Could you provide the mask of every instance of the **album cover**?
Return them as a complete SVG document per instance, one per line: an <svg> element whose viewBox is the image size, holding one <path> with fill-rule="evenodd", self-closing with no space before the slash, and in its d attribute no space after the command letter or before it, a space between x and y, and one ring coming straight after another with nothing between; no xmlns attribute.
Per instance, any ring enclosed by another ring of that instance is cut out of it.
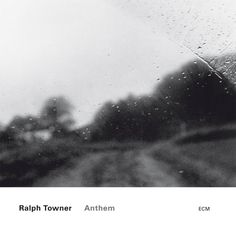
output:
<svg viewBox="0 0 236 236"><path fill-rule="evenodd" d="M233 191L236 184L236 54L236 5L233 0L222 1L212 0L207 1L201 0L99 0L46 0L38 1L20 0L0 1L0 95L1 99L0 108L0 189L6 199L4 204L9 205L7 195L11 197L18 218L41 213L40 217L49 214L80 214L74 209L76 203L66 202L67 194L75 190L75 196L82 196L81 208L84 214L101 213L105 218L119 213L117 202L110 200L124 196L126 190L137 196L141 208L148 200L146 194L143 201L138 198L149 191L167 191L169 196L179 191L201 191L203 186L206 192L221 186L222 191ZM213 206L203 201L195 206L196 212L210 215ZM101 204L96 199L102 191L106 191L109 201ZM86 193L91 190L90 201L84 201ZM64 196L64 203L58 203L56 199ZM152 194L152 206L157 207ZM55 199L41 197L54 195ZM119 203L124 206L126 199ZM109 195L114 190L116 195ZM12 189L14 195L9 194Z"/></svg>

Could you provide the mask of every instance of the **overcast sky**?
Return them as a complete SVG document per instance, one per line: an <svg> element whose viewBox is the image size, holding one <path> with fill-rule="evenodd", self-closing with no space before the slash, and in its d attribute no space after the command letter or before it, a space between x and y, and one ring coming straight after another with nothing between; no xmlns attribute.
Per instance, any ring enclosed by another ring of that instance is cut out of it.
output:
<svg viewBox="0 0 236 236"><path fill-rule="evenodd" d="M34 114L38 113L44 101L49 97L59 95L65 95L75 106L74 116L80 125L85 124L91 120L94 114L105 101L118 99L126 96L130 93L138 95L149 93L157 83L160 76L176 68L195 55L178 45L184 44L188 46L187 38L192 37L197 38L193 48L198 44L200 39L195 35L186 36L186 32L190 32L190 25L183 27L183 19L178 17L182 12L176 13L175 23L164 25L174 14L164 1L141 1L77 0L8 0L0 2L0 28L1 32L0 39L0 121L6 123L15 115ZM177 8L186 11L189 6L184 7L178 3ZM184 35L179 33L181 28L187 29ZM165 16L156 16L159 8L159 13L164 12ZM198 27L198 23L194 19L193 23ZM217 34L213 29L211 36ZM184 19L190 23L192 19ZM226 42L222 37L219 41ZM197 27L198 31L203 29Z"/></svg>

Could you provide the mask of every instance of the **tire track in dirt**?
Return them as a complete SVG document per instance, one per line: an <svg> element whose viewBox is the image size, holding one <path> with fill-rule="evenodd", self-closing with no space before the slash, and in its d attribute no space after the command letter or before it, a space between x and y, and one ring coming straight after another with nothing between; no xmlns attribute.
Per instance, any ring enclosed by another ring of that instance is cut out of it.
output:
<svg viewBox="0 0 236 236"><path fill-rule="evenodd" d="M143 150L138 157L139 161L138 172L143 181L145 181L149 187L180 187L185 186L185 184L182 180L182 177L176 174L170 166L166 163L162 161L154 160L149 154L144 151Z"/></svg>

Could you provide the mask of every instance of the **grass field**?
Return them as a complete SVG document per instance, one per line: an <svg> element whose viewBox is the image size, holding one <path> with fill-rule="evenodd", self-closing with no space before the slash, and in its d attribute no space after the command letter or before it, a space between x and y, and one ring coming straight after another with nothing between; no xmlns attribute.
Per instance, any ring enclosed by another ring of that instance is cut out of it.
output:
<svg viewBox="0 0 236 236"><path fill-rule="evenodd" d="M211 186L236 186L236 163L235 159L236 149L236 139L233 133L224 128L201 132L193 132L181 137L175 138L164 142L150 143L133 142L123 143L117 143L113 142L103 143L83 144L71 139L60 139L54 140L44 143L36 143L6 150L2 149L0 155L0 186L97 186L148 187L193 186L202 186L206 187Z"/></svg>

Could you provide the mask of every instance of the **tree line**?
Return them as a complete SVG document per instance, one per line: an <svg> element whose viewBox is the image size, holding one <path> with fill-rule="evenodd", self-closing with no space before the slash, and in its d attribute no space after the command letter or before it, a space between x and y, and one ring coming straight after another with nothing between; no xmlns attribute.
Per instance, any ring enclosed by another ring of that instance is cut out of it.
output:
<svg viewBox="0 0 236 236"><path fill-rule="evenodd" d="M208 67L204 62L198 60L190 62L186 64L178 70L165 76L161 79L153 90L149 95L141 96L135 96L131 95L116 102L107 102L97 112L92 123L84 127L77 129L74 128L74 121L72 116L73 106L65 97L61 96L49 98L42 107L38 116L15 116L9 123L0 133L0 142L10 142L19 139L20 134L40 130L49 130L53 137L64 137L67 135L75 135L85 141L108 141L112 140L119 141L133 140L152 141L169 138L174 135L188 130L206 126L214 126L236 121L236 91L234 85L226 78L221 74Z"/></svg>
<svg viewBox="0 0 236 236"><path fill-rule="evenodd" d="M72 116L72 112L73 108L72 104L66 98L62 96L58 96L56 97L52 97L46 100L38 116L29 115L25 116L16 116L4 127L2 129L0 133L0 142L5 143L9 143L21 141L24 139L24 134L36 132L40 130L48 130L53 137L57 137L62 136L71 131L74 123Z"/></svg>
<svg viewBox="0 0 236 236"><path fill-rule="evenodd" d="M188 130L206 126L218 125L236 121L236 91L234 85L226 78L221 74L208 67L204 62L199 60L187 63L179 70L165 76L154 89L151 94L141 97L129 96L125 99L121 99L117 103L107 102L98 112L91 127L92 132L91 139L96 141L101 140L137 140L152 141L160 139L168 138L178 133Z"/></svg>

